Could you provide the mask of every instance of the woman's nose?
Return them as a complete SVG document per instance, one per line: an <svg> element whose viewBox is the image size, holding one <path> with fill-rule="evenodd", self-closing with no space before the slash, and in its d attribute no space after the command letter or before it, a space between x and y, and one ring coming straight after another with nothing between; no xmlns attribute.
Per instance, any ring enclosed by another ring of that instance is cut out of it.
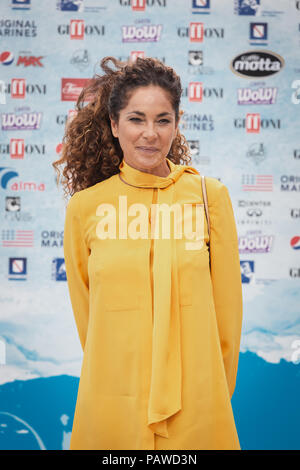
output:
<svg viewBox="0 0 300 470"><path fill-rule="evenodd" d="M155 138L157 137L157 133L155 127L156 126L152 123L149 123L145 125L144 131L143 133L145 137L150 138Z"/></svg>

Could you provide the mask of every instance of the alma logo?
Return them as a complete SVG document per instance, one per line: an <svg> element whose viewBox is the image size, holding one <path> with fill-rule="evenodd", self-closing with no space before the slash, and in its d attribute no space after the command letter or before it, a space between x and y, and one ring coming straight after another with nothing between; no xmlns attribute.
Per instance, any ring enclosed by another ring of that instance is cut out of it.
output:
<svg viewBox="0 0 300 470"><path fill-rule="evenodd" d="M10 190L15 191L44 191L45 189L45 183L25 182L20 181L12 184L9 188ZM11 179L15 177L19 177L19 174L11 168L9 167L0 167L0 185L2 189L7 189L8 184Z"/></svg>

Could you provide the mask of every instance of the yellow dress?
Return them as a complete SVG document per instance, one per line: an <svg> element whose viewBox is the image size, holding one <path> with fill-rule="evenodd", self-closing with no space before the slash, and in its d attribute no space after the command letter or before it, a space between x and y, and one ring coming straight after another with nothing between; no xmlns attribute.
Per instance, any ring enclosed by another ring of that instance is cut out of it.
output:
<svg viewBox="0 0 300 470"><path fill-rule="evenodd" d="M66 211L64 238L64 255L69 292L77 328L83 351L83 359L72 431L70 449L107 450L198 450L240 449L231 403L236 381L242 324L242 289L236 226L232 206L227 187L215 178L207 177L206 181L211 227L210 247L211 259L211 273L209 269L208 234L206 220L204 216L204 242L191 242L185 232L180 237L162 231L163 222L159 223L158 208L189 205L192 209L183 216L182 222L196 223L196 206L203 208L201 178L197 170L191 166L177 165L167 158L171 173L166 177L160 177L135 169L122 160L119 166L120 173L75 194L69 200Z"/></svg>

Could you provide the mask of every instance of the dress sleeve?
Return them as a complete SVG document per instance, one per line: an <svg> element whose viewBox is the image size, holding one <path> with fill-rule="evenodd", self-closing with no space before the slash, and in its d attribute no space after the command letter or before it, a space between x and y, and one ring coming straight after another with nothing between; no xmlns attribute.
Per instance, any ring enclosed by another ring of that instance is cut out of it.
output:
<svg viewBox="0 0 300 470"><path fill-rule="evenodd" d="M216 191L217 195L209 210L210 212L211 234L210 242L211 264L211 275L215 308L220 341L230 397L231 399L235 388L238 365L242 324L243 307L241 274L239 257L238 238L232 204L227 187L222 183L218 182L217 190Z"/></svg>
<svg viewBox="0 0 300 470"><path fill-rule="evenodd" d="M88 262L89 250L82 236L82 224L80 215L80 211L78 193L75 193L69 200L66 210L64 230L64 239L63 243L66 272L69 293L75 320L82 348L84 350L86 338L89 315L89 291L88 268Z"/></svg>

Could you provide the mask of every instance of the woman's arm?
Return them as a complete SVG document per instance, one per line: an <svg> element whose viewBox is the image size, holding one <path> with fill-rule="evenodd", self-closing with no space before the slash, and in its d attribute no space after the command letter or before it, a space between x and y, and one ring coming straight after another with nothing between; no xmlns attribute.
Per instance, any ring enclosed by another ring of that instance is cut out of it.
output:
<svg viewBox="0 0 300 470"><path fill-rule="evenodd" d="M78 332L83 351L84 350L89 316L89 291L88 268L88 259L89 251L83 238L78 193L75 193L70 199L67 206L66 211L64 231L64 254L66 271L69 293Z"/></svg>
<svg viewBox="0 0 300 470"><path fill-rule="evenodd" d="M211 275L218 328L224 364L230 396L231 399L235 388L239 356L242 322L243 307L242 302L242 289L238 242L238 238L232 204L227 187L222 183L215 179L215 186L213 192L214 197L209 209L211 226L210 250L211 254ZM209 193L209 186L207 189L209 202L212 197Z"/></svg>

